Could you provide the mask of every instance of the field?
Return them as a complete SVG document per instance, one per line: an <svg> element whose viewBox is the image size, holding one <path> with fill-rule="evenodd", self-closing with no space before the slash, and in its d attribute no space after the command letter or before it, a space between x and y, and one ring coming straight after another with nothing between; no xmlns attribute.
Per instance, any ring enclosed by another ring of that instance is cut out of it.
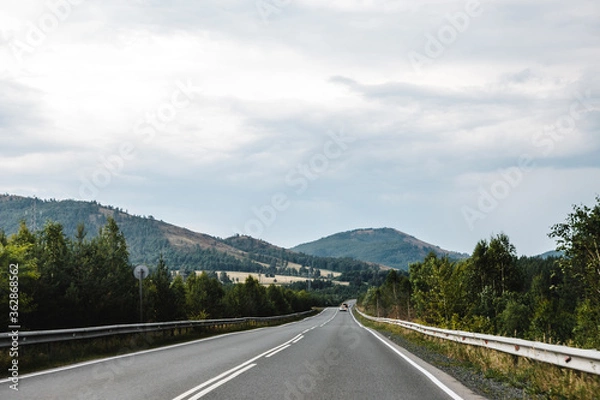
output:
<svg viewBox="0 0 600 400"><path fill-rule="evenodd" d="M267 285L274 284L278 285L291 283L296 282L304 282L308 278L304 277L283 275L276 275L273 277L267 277L263 274L252 273L248 272L230 271L224 271L229 277L232 281L243 283L249 275L256 279L263 285ZM332 281L336 284L345 285L349 285L349 282ZM327 275L322 269L322 275ZM222 271L217 271L218 276ZM340 273L333 272L335 274L340 275ZM197 271L197 273L201 273L201 271Z"/></svg>

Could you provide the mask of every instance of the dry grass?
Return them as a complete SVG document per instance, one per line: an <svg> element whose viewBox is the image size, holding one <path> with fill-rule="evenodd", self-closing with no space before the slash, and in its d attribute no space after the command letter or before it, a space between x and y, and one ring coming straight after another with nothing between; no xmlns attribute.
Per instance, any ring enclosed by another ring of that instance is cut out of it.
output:
<svg viewBox="0 0 600 400"><path fill-rule="evenodd" d="M391 324L375 323L362 319L363 323L371 326L376 329L389 331L397 334L414 343L424 345L430 349L462 362L463 365L471 365L475 370L482 371L486 377L505 382L519 388L523 388L532 395L541 395L545 398L555 400L576 399L589 400L600 399L600 376L558 367L553 365L476 346L471 346L428 336Z"/></svg>
<svg viewBox="0 0 600 400"><path fill-rule="evenodd" d="M273 277L267 277L263 274L260 274L248 272L228 271L224 271L228 275L230 279L237 281L239 279L239 283L243 283L248 276L251 276L259 281L263 285L269 285L274 284L276 285L287 284L295 282L305 282L307 278L305 277L282 275L276 275ZM349 285L349 282L332 281L334 284ZM221 271L216 271L217 275L221 273ZM197 271L198 274L203 271Z"/></svg>

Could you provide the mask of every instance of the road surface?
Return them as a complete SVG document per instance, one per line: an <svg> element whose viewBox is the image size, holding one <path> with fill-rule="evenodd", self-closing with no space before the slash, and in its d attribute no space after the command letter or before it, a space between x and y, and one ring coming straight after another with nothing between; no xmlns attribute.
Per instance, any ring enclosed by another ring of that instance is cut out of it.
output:
<svg viewBox="0 0 600 400"><path fill-rule="evenodd" d="M329 307L317 316L280 326L227 334L191 342L21 376L17 391L10 388L11 382L0 381L0 399L73 400L138 400L259 399L263 400L340 399L395 399L418 400L481 399L452 379L431 367L417 365L405 351L392 344L380 335L359 325L351 313Z"/></svg>

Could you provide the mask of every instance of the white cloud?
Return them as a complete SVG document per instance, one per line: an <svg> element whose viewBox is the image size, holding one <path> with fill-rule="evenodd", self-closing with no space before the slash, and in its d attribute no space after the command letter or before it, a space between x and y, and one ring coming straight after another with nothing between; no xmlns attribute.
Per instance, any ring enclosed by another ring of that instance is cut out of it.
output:
<svg viewBox="0 0 600 400"><path fill-rule="evenodd" d="M19 62L13 54L15 40L28 41L28 29L51 11L42 0L0 5L0 135L0 164L5 172L0 190L49 197L81 197L82 178L92 182L94 175L106 172L106 158L117 157L124 143L135 147L132 156L114 163L108 184L96 186L93 198L194 228L210 227L219 236L230 235L232 226L243 227L255 208L280 191L290 196L292 205L261 233L266 240L289 245L359 226L392 226L454 250L470 251L476 240L502 230L515 236L520 251L532 253L548 245L544 225L549 219L562 220L567 202L590 202L598 168L598 52L598 8L594 1L583 0L567 3L557 1L481 2L481 15L471 16L465 29L443 45L443 51L416 71L408 59L410 52L426 53L428 41L450 26L448 16L466 12L466 1L414 2L395 0L280 1L279 11L263 19L255 3L230 0L167 3L149 0L85 2L75 7ZM463 205L476 205L479 187L488 188L525 154L535 159L535 167L505 202L469 231L460 210ZM322 151L329 132L342 130L355 139L348 148L299 194L286 181L287 175ZM140 126L167 109L182 82L195 88L186 103L156 129L140 134ZM195 199L202 199L210 213L198 212ZM532 201L543 196L544 216ZM573 104L586 112L572 114ZM590 90L587 103L577 103ZM180 206L169 207L175 196ZM543 129L555 125L558 133Z"/></svg>

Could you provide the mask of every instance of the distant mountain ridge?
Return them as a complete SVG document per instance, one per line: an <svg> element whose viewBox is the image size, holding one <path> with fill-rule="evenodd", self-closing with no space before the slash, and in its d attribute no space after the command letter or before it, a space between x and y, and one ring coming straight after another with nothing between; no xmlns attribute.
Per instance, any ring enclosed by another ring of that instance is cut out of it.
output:
<svg viewBox="0 0 600 400"><path fill-rule="evenodd" d="M67 237L74 237L79 224L84 223L88 238L95 237L101 227L105 225L108 217L113 217L126 238L132 263L145 263L154 264L162 252L166 259L170 259L172 267L180 268L206 261L213 252L213 263L241 263L246 253L227 244L223 240L203 233L199 233L148 217L132 215L117 207L106 206L93 201L61 200L48 200L10 195L0 195L0 228L8 235L18 232L20 222L24 221L30 230L42 229L48 220L60 223Z"/></svg>
<svg viewBox="0 0 600 400"><path fill-rule="evenodd" d="M103 205L93 201L61 200L47 200L11 195L0 195L0 229L10 236L18 231L21 222L25 222L31 231L41 231L48 220L62 224L64 235L74 239L79 224L84 224L88 240L98 235L99 229L105 225L109 216L115 220L127 242L131 264L140 264L155 265L161 253L169 268L189 272L193 270L230 271L284 273L292 274L296 273L287 265L306 266L338 272L357 271L371 271L378 268L358 260L329 259L296 253L261 240L239 235L227 239L223 239L200 233L155 219L153 216L138 216L129 214L124 210L117 207ZM372 276L372 271L365 274Z"/></svg>
<svg viewBox="0 0 600 400"><path fill-rule="evenodd" d="M445 250L437 246L427 243L407 234L392 228L368 228L353 230L334 234L315 241L295 246L291 250L322 257L349 257L407 271L409 264L421 261L431 252L454 259L468 258L468 254L461 253Z"/></svg>
<svg viewBox="0 0 600 400"><path fill-rule="evenodd" d="M131 215L121 208L103 205L94 201L62 200L47 200L6 194L0 196L0 229L9 235L17 232L21 221L25 221L30 230L41 230L48 220L60 223L67 237L74 238L79 224L84 223L88 238L94 238L110 216L114 218L127 240L131 263L155 265L161 252L170 268L247 271L259 271L266 264L285 265L288 261L302 264L311 263L316 267L343 270L350 268L348 261L319 260L291 252L300 252L310 256L334 258L350 258L367 263L361 266L357 265L351 268L369 269L372 263L407 270L407 264L422 260L430 251L453 258L462 258L468 255L447 251L391 228L363 229L340 233L289 249L284 249L266 242L242 236L223 239L176 226L150 216Z"/></svg>

